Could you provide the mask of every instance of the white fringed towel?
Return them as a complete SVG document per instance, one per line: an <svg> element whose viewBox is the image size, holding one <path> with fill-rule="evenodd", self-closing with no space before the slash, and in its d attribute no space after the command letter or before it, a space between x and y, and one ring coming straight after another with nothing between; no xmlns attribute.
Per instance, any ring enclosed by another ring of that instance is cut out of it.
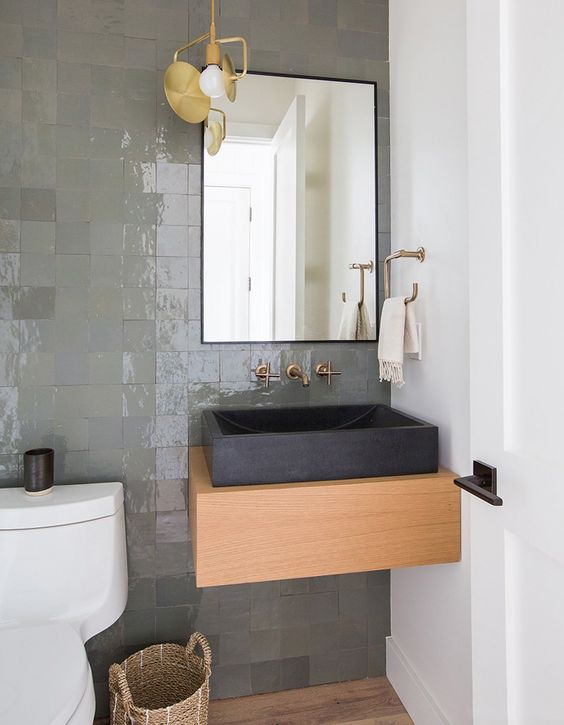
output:
<svg viewBox="0 0 564 725"><path fill-rule="evenodd" d="M419 353L419 344L413 307L410 303L406 306L404 297L387 298L383 305L378 346L379 371L380 381L388 381L400 387L404 384L403 369L404 353Z"/></svg>

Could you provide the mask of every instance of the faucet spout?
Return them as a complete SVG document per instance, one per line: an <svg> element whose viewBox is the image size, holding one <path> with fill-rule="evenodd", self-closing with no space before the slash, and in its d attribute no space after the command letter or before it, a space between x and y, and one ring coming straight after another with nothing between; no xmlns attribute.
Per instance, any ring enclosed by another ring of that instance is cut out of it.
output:
<svg viewBox="0 0 564 725"><path fill-rule="evenodd" d="M302 380L302 387L309 387L310 383L310 379L306 372L302 370L300 366L296 363L291 363L286 369L286 374L289 379L294 380Z"/></svg>

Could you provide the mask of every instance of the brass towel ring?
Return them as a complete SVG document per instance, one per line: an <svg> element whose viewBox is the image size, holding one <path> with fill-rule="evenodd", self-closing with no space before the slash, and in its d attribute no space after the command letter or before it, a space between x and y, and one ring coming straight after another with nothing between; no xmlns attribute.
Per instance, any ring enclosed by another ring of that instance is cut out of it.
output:
<svg viewBox="0 0 564 725"><path fill-rule="evenodd" d="M384 265L384 276L385 298L387 299L391 297L390 267L392 261L399 258L416 258L421 264L425 259L425 250L423 247L419 247L416 251L409 251L401 249L385 258ZM418 283L413 283L412 295L405 298L405 305L415 301L418 296Z"/></svg>

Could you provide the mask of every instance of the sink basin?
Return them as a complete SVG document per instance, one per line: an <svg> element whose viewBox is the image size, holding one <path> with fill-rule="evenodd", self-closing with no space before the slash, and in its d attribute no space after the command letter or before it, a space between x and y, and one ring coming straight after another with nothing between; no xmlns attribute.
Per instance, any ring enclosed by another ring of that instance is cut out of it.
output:
<svg viewBox="0 0 564 725"><path fill-rule="evenodd" d="M240 409L209 409L202 413L204 450L211 478L214 486L310 481L430 473L438 471L438 428L384 405L379 404L278 408Z"/></svg>

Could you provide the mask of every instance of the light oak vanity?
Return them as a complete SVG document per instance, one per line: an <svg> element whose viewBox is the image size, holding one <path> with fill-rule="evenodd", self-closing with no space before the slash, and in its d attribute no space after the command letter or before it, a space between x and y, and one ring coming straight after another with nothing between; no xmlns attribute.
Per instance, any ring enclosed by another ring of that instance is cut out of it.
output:
<svg viewBox="0 0 564 725"><path fill-rule="evenodd" d="M189 511L197 586L202 587L336 574L454 562L460 560L460 490L452 484L456 474L444 469L432 474L245 486L213 487L202 447L194 447L189 451Z"/></svg>

